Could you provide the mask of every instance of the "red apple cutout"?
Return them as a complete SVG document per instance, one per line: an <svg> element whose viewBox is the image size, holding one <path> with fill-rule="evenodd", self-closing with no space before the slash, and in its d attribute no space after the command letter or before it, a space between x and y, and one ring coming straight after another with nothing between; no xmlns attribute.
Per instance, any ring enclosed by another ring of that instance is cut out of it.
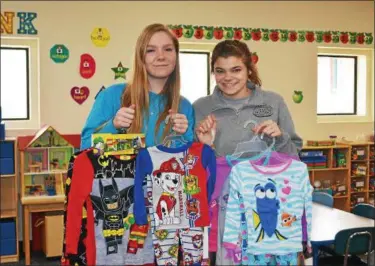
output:
<svg viewBox="0 0 375 266"><path fill-rule="evenodd" d="M83 54L81 55L80 64L80 74L83 78L88 79L92 77L95 73L96 69L96 64L94 58L89 54Z"/></svg>
<svg viewBox="0 0 375 266"><path fill-rule="evenodd" d="M251 59L254 65L258 63L257 62L259 61L259 58L256 52L253 52L251 56Z"/></svg>
<svg viewBox="0 0 375 266"><path fill-rule="evenodd" d="M89 88L85 86L81 87L78 87L76 86L71 89L71 96L77 103L81 105L82 103L86 101L90 93Z"/></svg>

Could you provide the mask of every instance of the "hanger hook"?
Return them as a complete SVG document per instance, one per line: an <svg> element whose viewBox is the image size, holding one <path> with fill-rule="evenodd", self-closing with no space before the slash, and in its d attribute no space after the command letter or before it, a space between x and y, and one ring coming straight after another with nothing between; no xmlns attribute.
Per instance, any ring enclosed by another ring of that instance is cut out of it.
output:
<svg viewBox="0 0 375 266"><path fill-rule="evenodd" d="M168 124L170 119L170 115L168 114L165 119L165 124Z"/></svg>
<svg viewBox="0 0 375 266"><path fill-rule="evenodd" d="M250 124L252 124L254 128L257 124L257 122L253 120L249 120L245 122L244 127L245 128Z"/></svg>

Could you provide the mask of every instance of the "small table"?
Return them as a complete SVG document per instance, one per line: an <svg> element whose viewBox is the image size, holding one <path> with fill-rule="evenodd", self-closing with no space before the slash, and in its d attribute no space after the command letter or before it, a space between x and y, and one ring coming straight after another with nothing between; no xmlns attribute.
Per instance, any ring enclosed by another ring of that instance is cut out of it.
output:
<svg viewBox="0 0 375 266"><path fill-rule="evenodd" d="M311 242L313 250L313 265L316 266L318 265L318 252L319 246L326 246L334 243L334 240L337 233L342 230L347 229L365 227L374 227L374 220L352 214L352 213L333 208L328 207L317 203L313 203L312 226L311 238Z"/></svg>
<svg viewBox="0 0 375 266"><path fill-rule="evenodd" d="M31 204L23 205L23 210L24 214L23 219L24 219L23 236L23 244L25 256L25 263L26 265L30 265L31 261L30 250L30 214L36 212L60 211L64 210L64 203L62 202L63 203L59 203L37 204Z"/></svg>

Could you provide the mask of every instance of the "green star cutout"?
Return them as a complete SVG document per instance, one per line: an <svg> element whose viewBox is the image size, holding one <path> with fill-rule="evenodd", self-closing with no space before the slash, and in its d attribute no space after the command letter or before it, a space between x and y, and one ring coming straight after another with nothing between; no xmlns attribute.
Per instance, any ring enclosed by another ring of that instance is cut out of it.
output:
<svg viewBox="0 0 375 266"><path fill-rule="evenodd" d="M126 79L126 75L125 74L129 69L130 68L123 67L122 63L120 62L117 67L111 68L114 72L115 74L115 79L121 78Z"/></svg>

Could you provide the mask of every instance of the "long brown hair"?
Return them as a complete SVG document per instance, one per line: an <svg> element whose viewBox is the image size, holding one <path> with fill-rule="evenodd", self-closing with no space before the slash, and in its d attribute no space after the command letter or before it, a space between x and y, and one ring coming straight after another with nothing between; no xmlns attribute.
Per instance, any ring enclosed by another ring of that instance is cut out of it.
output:
<svg viewBox="0 0 375 266"><path fill-rule="evenodd" d="M251 82L259 86L261 86L262 83L258 73L257 67L255 65L252 61L252 54L249 49L247 45L243 42L236 40L226 40L217 44L214 49L212 54L211 61L211 71L214 72L214 65L216 61L220 56L226 58L230 56L233 56L241 58L243 62L249 71L248 78Z"/></svg>
<svg viewBox="0 0 375 266"><path fill-rule="evenodd" d="M149 94L148 76L145 65L145 58L146 50L152 36L158 32L166 32L172 40L176 53L176 64L175 68L168 78L162 93L166 96L166 102L164 110L159 116L156 125L156 129L154 133L156 138L159 131L161 123L165 120L168 114L168 110L171 109L175 112L178 111L180 98L180 78L179 55L179 44L177 39L169 30L165 25L156 23L147 26L142 32L138 38L136 44L135 56L133 66L133 75L132 80L125 90L122 97L122 107L128 107L133 103L135 106L135 113L133 121L127 132L130 133L141 133L143 121L143 116L149 116ZM167 135L171 127L171 123L168 123L165 127L163 134L163 138Z"/></svg>

